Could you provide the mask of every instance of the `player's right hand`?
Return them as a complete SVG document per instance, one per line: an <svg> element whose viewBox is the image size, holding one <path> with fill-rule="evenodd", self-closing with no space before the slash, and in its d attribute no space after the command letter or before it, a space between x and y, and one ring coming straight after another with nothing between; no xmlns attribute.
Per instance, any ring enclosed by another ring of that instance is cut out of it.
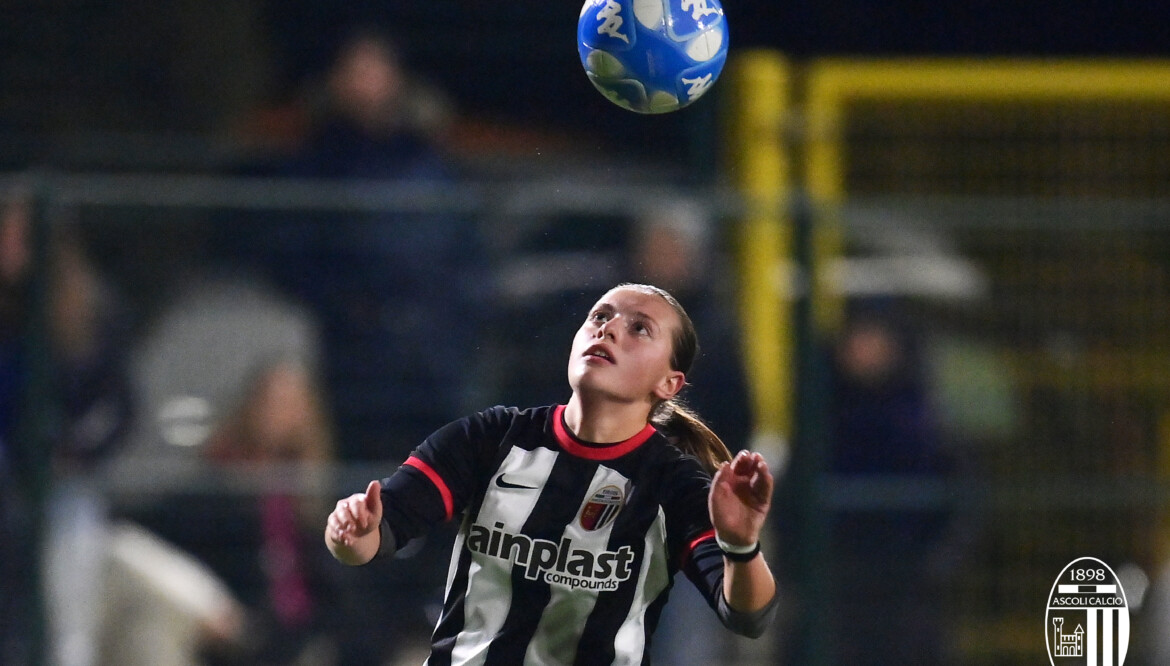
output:
<svg viewBox="0 0 1170 666"><path fill-rule="evenodd" d="M379 481L375 480L370 482L364 493L356 493L339 501L327 520L326 533L327 540L333 544L350 548L357 548L364 537L377 532L382 518L381 485Z"/></svg>

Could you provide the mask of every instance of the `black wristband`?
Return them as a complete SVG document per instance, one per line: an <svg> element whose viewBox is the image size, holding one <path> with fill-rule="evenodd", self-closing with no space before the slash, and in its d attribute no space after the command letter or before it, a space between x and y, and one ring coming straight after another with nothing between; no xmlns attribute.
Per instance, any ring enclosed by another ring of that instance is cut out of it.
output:
<svg viewBox="0 0 1170 666"><path fill-rule="evenodd" d="M729 552L721 548L721 552L726 559L733 562L742 563L748 562L756 558L761 551L760 544L758 540L752 550L745 553L737 553Z"/></svg>

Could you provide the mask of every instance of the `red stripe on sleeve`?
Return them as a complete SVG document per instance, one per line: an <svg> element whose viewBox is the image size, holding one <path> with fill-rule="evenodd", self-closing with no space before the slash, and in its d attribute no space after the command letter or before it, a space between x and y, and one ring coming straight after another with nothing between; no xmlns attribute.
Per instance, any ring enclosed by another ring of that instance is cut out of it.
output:
<svg viewBox="0 0 1170 666"><path fill-rule="evenodd" d="M684 567L689 560L696 547L702 542L706 540L715 538L715 531L713 528L700 534L690 542L680 558L680 568Z"/></svg>
<svg viewBox="0 0 1170 666"><path fill-rule="evenodd" d="M403 464L417 469L423 473L435 486L442 498L445 510L446 520L452 520L454 509L453 497L449 488L436 471L429 464L414 456L410 456Z"/></svg>

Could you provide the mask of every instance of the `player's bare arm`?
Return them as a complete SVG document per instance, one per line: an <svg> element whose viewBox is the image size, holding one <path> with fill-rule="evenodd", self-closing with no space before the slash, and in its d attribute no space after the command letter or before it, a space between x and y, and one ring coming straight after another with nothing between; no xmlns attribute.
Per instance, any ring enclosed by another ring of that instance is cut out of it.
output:
<svg viewBox="0 0 1170 666"><path fill-rule="evenodd" d="M724 594L729 605L738 611L749 612L759 610L772 601L776 591L775 581L762 553L758 552L759 538L770 508L774 482L766 462L760 454L742 451L730 462L724 463L713 477L709 506L713 525L721 545L727 549L745 553L746 557L724 556Z"/></svg>

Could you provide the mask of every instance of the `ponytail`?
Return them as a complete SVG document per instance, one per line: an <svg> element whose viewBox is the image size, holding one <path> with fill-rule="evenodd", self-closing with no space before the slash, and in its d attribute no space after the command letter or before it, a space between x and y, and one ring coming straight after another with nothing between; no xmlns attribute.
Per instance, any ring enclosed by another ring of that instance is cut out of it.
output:
<svg viewBox="0 0 1170 666"><path fill-rule="evenodd" d="M665 435L669 441L686 454L695 456L709 473L714 474L721 464L732 459L730 452L724 443L706 424L699 415L685 406L679 401L673 399L661 403L654 411L650 422Z"/></svg>

